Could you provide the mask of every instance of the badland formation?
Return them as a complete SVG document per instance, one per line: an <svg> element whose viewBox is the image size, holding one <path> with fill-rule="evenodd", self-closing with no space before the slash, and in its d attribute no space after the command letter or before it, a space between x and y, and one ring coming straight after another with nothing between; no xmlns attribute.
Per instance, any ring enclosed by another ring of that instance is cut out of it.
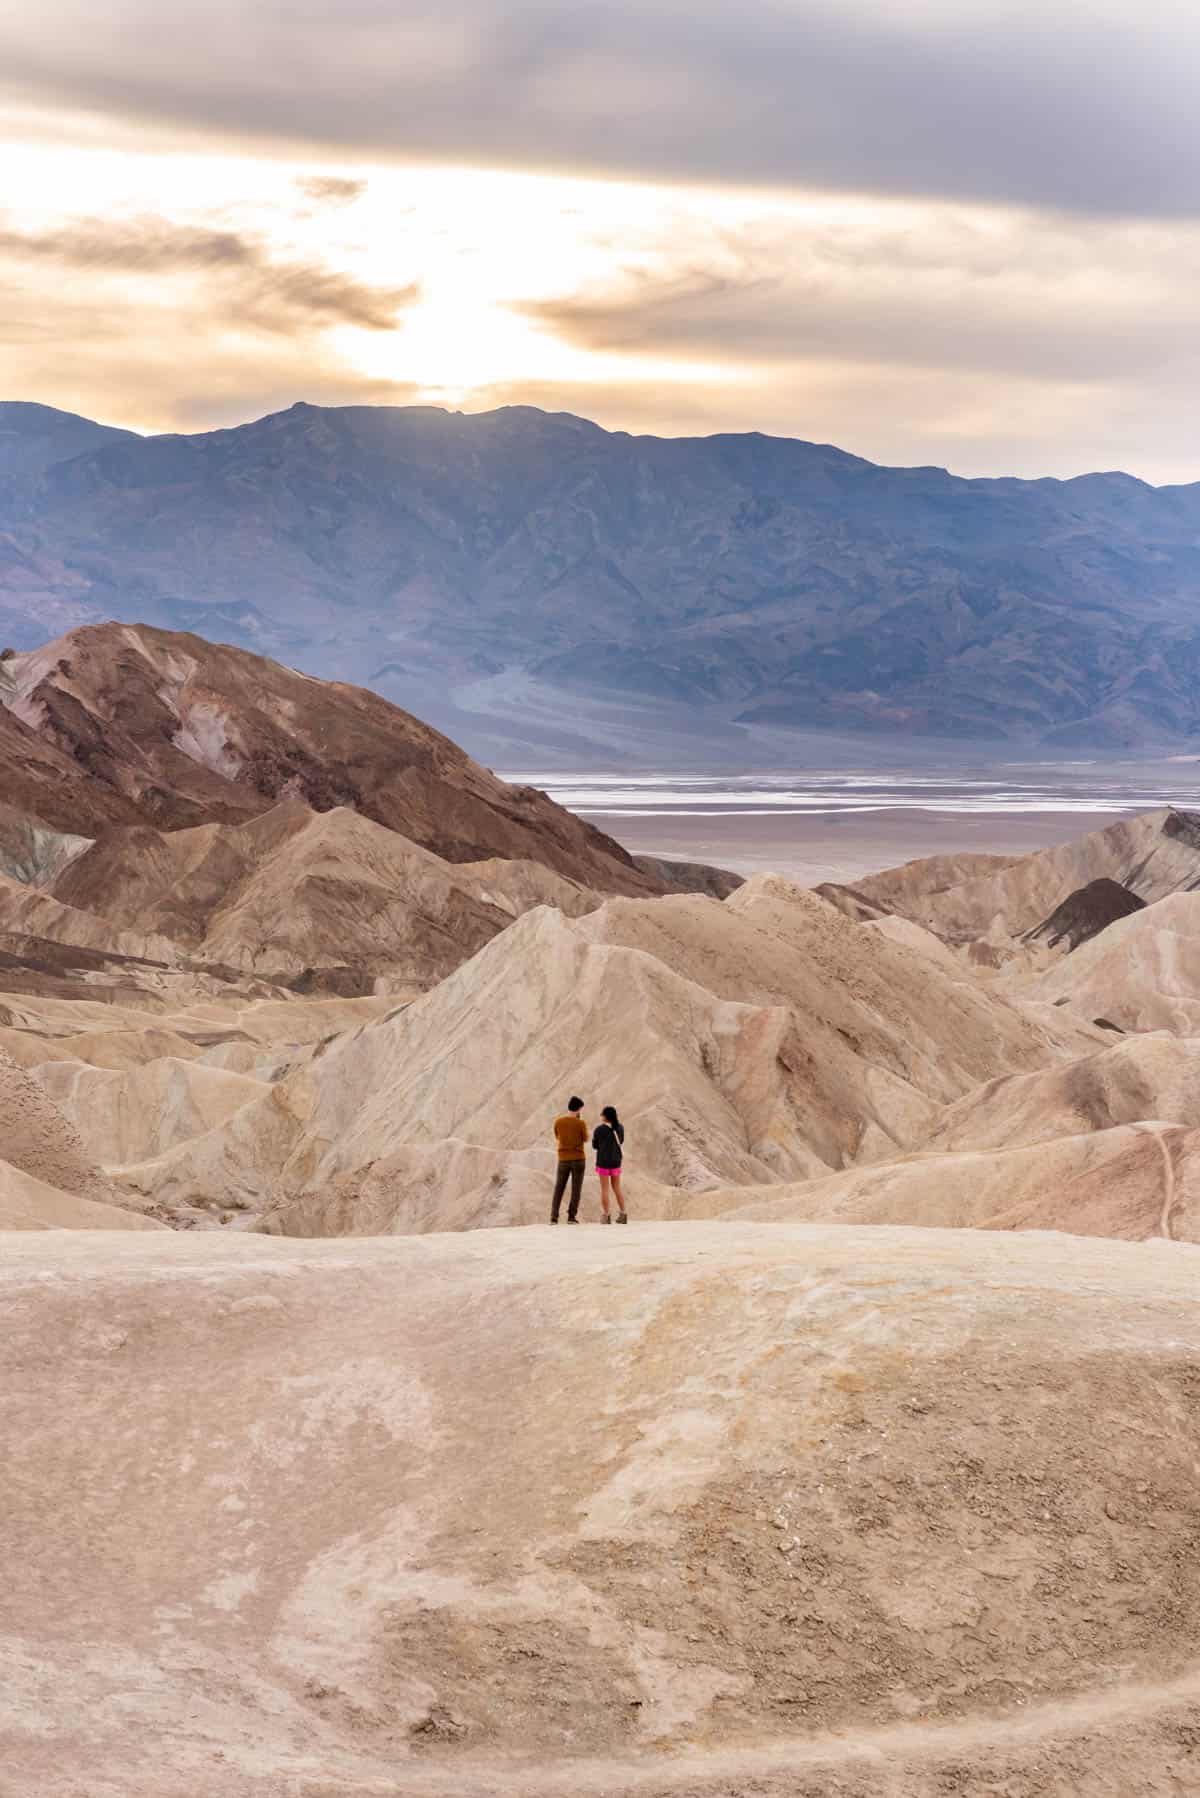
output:
<svg viewBox="0 0 1200 1798"><path fill-rule="evenodd" d="M58 1798L527 1798L636 1793L652 1798L1038 1798L1064 1792L1166 1798L1200 1779L1197 1431L1200 1426L1200 816L1163 809L1033 856L946 856L823 890L640 861L533 790L510 787L385 698L178 631L101 623L0 659L0 1447L7 1470L0 1547L0 1788ZM634 1228L548 1230L549 1121L570 1091L617 1101L627 1126ZM113 436L45 466L78 501L146 449ZM181 481L208 449L180 443Z"/></svg>

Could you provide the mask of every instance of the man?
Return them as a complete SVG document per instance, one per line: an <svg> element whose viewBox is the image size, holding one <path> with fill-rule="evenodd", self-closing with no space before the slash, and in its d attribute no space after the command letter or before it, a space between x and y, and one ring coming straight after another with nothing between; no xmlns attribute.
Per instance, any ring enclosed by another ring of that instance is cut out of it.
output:
<svg viewBox="0 0 1200 1798"><path fill-rule="evenodd" d="M586 1146L589 1139L588 1126L582 1116L583 1100L575 1095L569 1099L566 1113L556 1118L554 1127L558 1161L550 1224L557 1224L563 1195L569 1178L571 1189L567 1218L568 1224L576 1224L586 1166Z"/></svg>

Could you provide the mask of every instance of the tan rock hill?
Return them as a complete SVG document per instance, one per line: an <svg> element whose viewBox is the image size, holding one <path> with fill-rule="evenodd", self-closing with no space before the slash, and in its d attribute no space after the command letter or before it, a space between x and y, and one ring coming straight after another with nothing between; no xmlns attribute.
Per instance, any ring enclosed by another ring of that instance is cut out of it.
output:
<svg viewBox="0 0 1200 1798"><path fill-rule="evenodd" d="M593 1106L614 1101L636 1135L638 1177L663 1193L642 1192L644 1206L674 1212L668 1188L687 1192L801 1177L919 1144L935 1126L942 1107L1001 1070L1036 1068L1092 1042L1054 1012L1043 1026L966 976L952 977L906 947L854 925L813 895L776 878L758 877L724 904L696 897L611 902L575 921L547 908L529 913L421 1000L331 1046L265 1101L155 1166L124 1171L139 1192L168 1204L228 1203L237 1189L257 1207L309 1194L290 1222L316 1229L324 1201L345 1228L345 1193L331 1182L354 1175L359 1200L381 1228L433 1228L536 1218L545 1211L548 1121L572 1087Z"/></svg>
<svg viewBox="0 0 1200 1798"><path fill-rule="evenodd" d="M0 1046L23 1065L46 1059L73 1059L121 1071L163 1056L205 1059L218 1066L243 1054L286 1063L291 1056L395 1011L400 1003L393 994L354 998L303 997L252 981L207 991L202 983L184 999L170 987L161 995L142 989L130 991L122 1004L101 992L94 999L4 993Z"/></svg>
<svg viewBox="0 0 1200 1798"><path fill-rule="evenodd" d="M65 1191L22 1171L6 1161L0 1160L0 1235L7 1231L52 1231L74 1230L113 1231L163 1229L165 1225L126 1206L95 1201L78 1196L76 1190Z"/></svg>
<svg viewBox="0 0 1200 1798"><path fill-rule="evenodd" d="M1057 1231L1141 1241L1151 1238L1200 1243L1200 1130L1165 1124L1143 1122L1045 1138L1032 1145L993 1150L969 1149L914 1155L756 1195L725 1193L716 1201L720 1213L735 1220L836 1222L877 1225L898 1224L994 1231Z"/></svg>
<svg viewBox="0 0 1200 1798"><path fill-rule="evenodd" d="M1200 816L1168 808L1123 821L1069 843L980 869L978 856L932 858L858 882L853 891L867 906L901 913L948 940L962 943L983 938L1002 945L1038 929L1071 894L1100 878L1120 884L1147 904L1200 885ZM957 861L963 866L960 878L953 878Z"/></svg>
<svg viewBox="0 0 1200 1798"><path fill-rule="evenodd" d="M1062 1006L1077 1016L1102 1016L1124 1030L1167 1030L1177 1034L1200 1034L1200 893L1178 892L1116 922L1045 973L1028 987L1030 994Z"/></svg>
<svg viewBox="0 0 1200 1798"><path fill-rule="evenodd" d="M99 1171L75 1128L48 1095L42 1083L0 1051L0 1203L0 1230L79 1228L92 1229L135 1228L143 1221L116 1207L116 1195L106 1177Z"/></svg>
<svg viewBox="0 0 1200 1798"><path fill-rule="evenodd" d="M505 913L510 920L539 905L551 905L570 918L584 915L601 904L601 895L537 862L497 857L478 862L450 864L454 877L483 904ZM701 868L696 864L698 874L717 875L721 870Z"/></svg>
<svg viewBox="0 0 1200 1798"><path fill-rule="evenodd" d="M128 1072L97 1067L77 1061L54 1061L40 1068L40 1082L46 1092L73 1121L94 1155L106 1166L147 1160L226 1122L242 1108L270 1091L269 1083L253 1076L211 1066L197 1060L163 1056Z"/></svg>
<svg viewBox="0 0 1200 1798"><path fill-rule="evenodd" d="M1013 1001L1028 1014L1045 1017L1047 1007L1086 1019L1115 1011L1121 1029L1134 1032L1090 1053L1031 1072L1001 1075L945 1108L919 1154L757 1195L746 1215L761 1219L837 1219L866 1223L902 1222L993 1229L1055 1229L1131 1237L1163 1235L1194 1241L1200 1232L1200 956L1192 952L1200 928L1200 894L1185 892L1168 896L1109 925L1021 990L1033 997ZM954 952L904 919L902 932L942 968ZM892 917L859 928L896 935L902 922ZM721 1211L732 1193L713 1198Z"/></svg>
<svg viewBox="0 0 1200 1798"><path fill-rule="evenodd" d="M973 880L985 878L1013 865L1020 857L971 852L941 854L917 859L863 878L853 886L834 882L821 884L816 889L819 894L858 922L892 914L907 915L921 902Z"/></svg>
<svg viewBox="0 0 1200 1798"><path fill-rule="evenodd" d="M501 858L450 864L344 806L320 813L291 798L243 822L163 832L142 825L107 829L52 876L52 892L0 877L0 1046L42 1079L126 1201L184 1224L216 1223L231 1216L269 1230L310 1234L459 1230L542 1219L551 1169L546 1126L570 1089L619 1106L630 1128L631 1175L640 1217L711 1216L774 1197L801 1216L1090 1229L1152 1234L1162 1217L1163 1155L1184 1168L1183 1135L1199 1126L1191 1032L1200 1040L1200 970L1187 949L1200 895L1173 894L1107 926L1056 964L1034 978L978 979L956 946L908 917L888 913L865 924L778 876L756 876L722 903L697 896L606 900L543 865ZM1146 849L1145 866L1123 871L1151 888L1191 874L1188 845L1167 814L1104 836L1108 855ZM1002 1157L1037 1144L1072 1198L1065 1210L1053 1185L1038 1193L1035 1161ZM1063 879L1098 858L1097 838L1071 858L1056 851ZM1037 857L983 873L1001 879Z"/></svg>
<svg viewBox="0 0 1200 1798"><path fill-rule="evenodd" d="M1174 1038L1161 1033L1128 1036L1093 1054L1031 1073L1006 1075L989 1082L945 1110L925 1147L942 1150L996 1148L1030 1144L1150 1118L1200 1129L1200 1038Z"/></svg>
<svg viewBox="0 0 1200 1798"><path fill-rule="evenodd" d="M183 1011L152 1007L148 993L136 994L143 1006L30 995L4 1004L9 1023L0 1028L0 1050L34 1074L43 1098L48 1092L75 1140L86 1140L89 1155L103 1164L107 1200L158 1210L156 1183L136 1180L137 1167L216 1133L253 1101L270 1094L339 1035L396 1008L395 996L350 999L252 998L235 987L194 998ZM162 1214L179 1225L215 1224L245 1203L237 1169L207 1192L203 1206L173 1205Z"/></svg>
<svg viewBox="0 0 1200 1798"><path fill-rule="evenodd" d="M0 1456L10 1469L0 1541L0 1682L6 1783L40 1798L270 1798L291 1789L350 1798L941 1798L1021 1798L1057 1790L1104 1798L1171 1798L1192 1789L1200 1699L1197 1679L1195 1250L1069 1238L727 1223L332 1244L197 1234L0 1236Z"/></svg>
<svg viewBox="0 0 1200 1798"><path fill-rule="evenodd" d="M909 919L897 914L886 914L865 920L871 929L891 941L903 945L919 955L935 961L949 978L960 981L964 978L964 964L959 954L941 939Z"/></svg>
<svg viewBox="0 0 1200 1798"><path fill-rule="evenodd" d="M503 861L475 864L449 863L344 806L316 814L301 800L289 800L240 826L207 825L166 833L142 826L106 832L54 882L54 895L129 932L144 932L170 939L197 961L242 968L270 977L338 967L357 977L349 990L370 991L376 979L394 987L431 986L507 925L519 910L554 893L570 905L595 905L599 899L547 869Z"/></svg>
<svg viewBox="0 0 1200 1798"><path fill-rule="evenodd" d="M123 957L131 961L156 961L166 966L177 962L180 948L165 933L133 924L127 929L92 909L76 905L43 889L0 874L0 940L23 939L94 951L113 960Z"/></svg>
<svg viewBox="0 0 1200 1798"><path fill-rule="evenodd" d="M0 661L0 718L18 748L31 738L30 773L8 800L56 827L92 833L98 812L111 822L145 823L168 830L214 822L239 823L270 809L280 799L296 795L320 812L348 806L452 862L497 856L533 860L602 891L637 894L661 890L616 843L531 788L508 787L437 732L368 690L315 679L249 652L150 627L108 624L83 627L39 649ZM72 767L79 798L69 821L64 821L59 772Z"/></svg>

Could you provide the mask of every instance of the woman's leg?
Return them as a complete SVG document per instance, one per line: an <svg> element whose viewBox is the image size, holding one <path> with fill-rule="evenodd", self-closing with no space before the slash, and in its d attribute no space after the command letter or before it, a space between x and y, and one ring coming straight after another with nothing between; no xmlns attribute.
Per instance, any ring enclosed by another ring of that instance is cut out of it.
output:
<svg viewBox="0 0 1200 1798"><path fill-rule="evenodd" d="M601 1203L604 1220L609 1219L609 1177L606 1173L599 1174L601 1193Z"/></svg>
<svg viewBox="0 0 1200 1798"><path fill-rule="evenodd" d="M611 1177L613 1190L617 1203L619 1215L624 1218L626 1211L621 1182L622 1178L620 1171L614 1171Z"/></svg>

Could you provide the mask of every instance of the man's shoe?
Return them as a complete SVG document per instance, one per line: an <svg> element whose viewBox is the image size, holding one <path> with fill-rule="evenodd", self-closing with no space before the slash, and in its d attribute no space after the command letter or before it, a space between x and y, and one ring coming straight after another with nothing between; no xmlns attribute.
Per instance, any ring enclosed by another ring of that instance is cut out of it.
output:
<svg viewBox="0 0 1200 1798"><path fill-rule="evenodd" d="M576 1225L579 1221L577 1217L573 1216L568 1216L567 1223L570 1225Z"/></svg>
<svg viewBox="0 0 1200 1798"><path fill-rule="evenodd" d="M616 1221L620 1224L627 1224L628 1221L627 1214L623 1211L619 1213Z"/></svg>

